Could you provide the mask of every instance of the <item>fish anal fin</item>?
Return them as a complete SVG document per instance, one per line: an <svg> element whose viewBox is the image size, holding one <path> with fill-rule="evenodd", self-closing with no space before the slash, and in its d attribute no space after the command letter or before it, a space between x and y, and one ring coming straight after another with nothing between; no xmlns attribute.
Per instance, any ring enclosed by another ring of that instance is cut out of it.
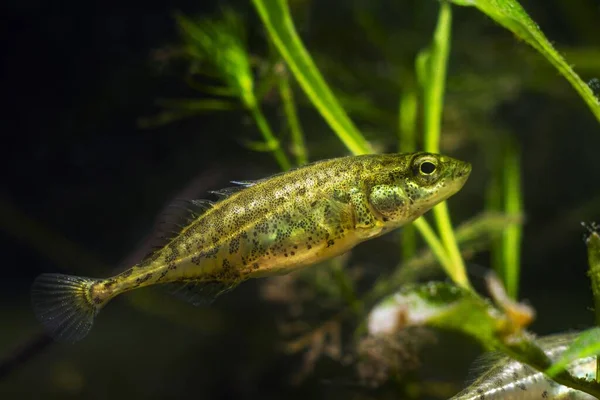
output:
<svg viewBox="0 0 600 400"><path fill-rule="evenodd" d="M190 303L196 306L211 304L217 297L233 289L238 284L235 282L209 281L197 281L191 280L189 281L171 283L167 283L163 285L168 292L177 298Z"/></svg>

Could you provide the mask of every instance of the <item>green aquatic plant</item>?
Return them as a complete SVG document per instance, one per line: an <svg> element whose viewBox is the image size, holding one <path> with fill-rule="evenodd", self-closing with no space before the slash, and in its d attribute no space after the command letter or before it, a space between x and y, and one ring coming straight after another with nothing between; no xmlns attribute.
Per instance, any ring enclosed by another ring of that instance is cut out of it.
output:
<svg viewBox="0 0 600 400"><path fill-rule="evenodd" d="M401 93L398 112L398 152L412 152L416 150L417 121L418 113L418 97L416 89L412 90L410 89ZM404 260L410 259L415 254L417 246L415 231L414 226L407 226L403 231L401 236L402 256Z"/></svg>
<svg viewBox="0 0 600 400"><path fill-rule="evenodd" d="M163 100L160 104L171 108L171 112L164 112L153 118L142 120L142 126L152 126L158 123L169 122L176 118L193 115L199 111L222 110L234 109L235 105L231 102L231 98L237 98L252 117L263 138L264 142L245 141L247 145L255 150L271 152L282 170L288 170L291 166L289 159L263 112L255 90L256 84L250 55L245 44L245 31L243 21L237 13L230 9L225 9L220 18L192 19L178 12L175 16L184 43L183 51L192 61L192 71L216 76L223 82L223 86L215 86L199 85L191 79L191 86L195 86L203 92L218 97L209 99ZM297 123L294 127L296 144L300 140ZM287 94L283 88L282 95Z"/></svg>
<svg viewBox="0 0 600 400"><path fill-rule="evenodd" d="M353 154L358 155L372 152L371 146L364 138L348 117L331 91L299 37L294 26L287 2L286 0L266 1L253 1L253 2L268 32L273 43L285 61L306 94L343 143Z"/></svg>
<svg viewBox="0 0 600 400"><path fill-rule="evenodd" d="M463 260L459 250L445 202L434 210L437 225L441 239L421 218L414 223L441 264L457 286L421 287L406 290L419 299L426 297L426 302L435 302L434 306L442 310L454 310L436 318L418 319L431 325L455 329L474 337L490 349L500 349L514 358L542 371L550 367L552 363L544 353L527 335L523 330L533 317L533 313L521 315L521 307L510 298L517 298L521 231L517 224L506 228L501 241L498 269L508 290L506 295L502 283L496 282L493 286L500 308L494 308L471 290ZM308 96L351 151L364 151L360 141L354 144L347 142L358 135L352 127L352 134L340 133L340 126L348 126L348 119L335 102L293 27L286 0L273 1L253 0L271 38ZM417 58L417 74L423 90L424 128L424 145L426 150L435 151L439 150L446 68L449 51L451 19L451 4L441 0L437 27L431 47ZM562 59L516 1L509 0L483 1L454 1L462 5L475 5L500 23L520 36L544 55L574 86L600 120L600 109L597 100L591 91ZM519 151L514 143L509 142L504 153L502 188L504 210L510 214L521 214L522 202L520 183ZM554 375L556 381L598 396L600 389L594 382L582 381L563 371ZM408 133L412 130L411 115L408 110L403 130ZM327 94L327 102L318 101L313 95L318 89ZM406 308L413 311L420 306L408 301ZM311 82L306 76L315 76L319 78ZM327 109L327 105L333 105L333 110ZM410 110L409 102L404 108Z"/></svg>
<svg viewBox="0 0 600 400"><path fill-rule="evenodd" d="M561 358L545 371L549 376L555 376L563 371L569 363L581 358L600 355L600 327L596 327L580 334L571 345L564 353ZM588 251L588 257L589 269L588 274L590 279L595 302L596 325L600 326L600 239L599 226L593 222L591 225L581 224L588 229L588 236L586 240ZM596 382L600 385L600 359L597 359L596 366Z"/></svg>
<svg viewBox="0 0 600 400"><path fill-rule="evenodd" d="M475 6L537 49L570 81L598 118L597 102L588 88L566 63L516 1L502 0L442 0L431 44L407 63L410 67L400 66L393 72L400 85L380 85L382 90L396 90L397 108L391 111L380 108L359 94L339 91L325 79L319 68L340 73L330 74L353 83L366 76L343 75L343 67L308 51L296 29L287 0L252 0L264 27L273 53L263 58L252 54L245 42L245 27L236 11L228 10L213 18L196 19L180 14L175 16L183 42L182 51L190 65L186 79L189 85L210 98L170 99L158 102L165 109L154 118L142 120L147 127L206 112L244 110L251 116L263 137L263 142L245 141L252 150L271 152L281 171L315 158L301 124L298 109L308 105L317 110L346 149L354 154L372 153L379 148L374 140L367 140L347 114L379 122L397 131L397 147L400 152L411 152L420 147L430 151L439 151L447 134L442 132L443 115L449 113L444 100L449 85L488 85L489 77L446 77L448 60L451 55L452 4ZM337 258L327 265L273 281L303 287L301 296L293 290L277 295L289 302L310 302L315 308L331 310L336 315L323 323L321 314L317 326L287 348L292 353L309 347L309 362L316 362L320 352L341 360L341 323L350 320L358 327L354 338L365 335L368 311L397 304L400 297L408 316L428 312L427 319L406 320L405 324L456 330L474 338L487 349L499 350L555 377L558 382L598 395L599 385L575 379L562 369L571 361L597 352L597 330L586 331L554 365L534 343L526 330L534 312L518 302L523 194L521 186L521 151L514 137L507 135L494 143L498 149L486 211L455 227L457 219L448 209L445 203L435 208L433 223L421 218L402 232L402 260L365 289L359 271L350 268L347 258ZM171 306L149 293L129 297L135 307L185 325L208 331L221 329L221 313L173 314ZM491 286L495 302L488 301L472 289L464 262L485 250L491 250L492 263L500 279ZM288 147L280 131L277 135L263 109L267 97L272 95L275 87L290 142ZM66 249L60 258L70 254L69 246L31 237L31 241L52 258L61 246ZM414 284L419 280L435 278L440 266L454 283ZM597 281L598 256L589 262L595 299L600 299ZM490 95L477 106L485 111L494 108L503 97ZM194 80L200 74L220 82L216 87ZM573 50L573 58L589 63L587 68L595 68L586 53L577 55ZM81 268L81 258L73 251L73 269ZM16 232L27 231L27 224L14 223ZM494 77L492 84L504 84L507 80ZM508 79L505 97L510 95L512 87ZM209 322L206 326L192 321L196 318ZM327 339L337 343L333 348L325 346ZM481 126L484 134L490 132L489 127ZM388 43L387 55L395 50ZM420 239L427 245L419 249Z"/></svg>

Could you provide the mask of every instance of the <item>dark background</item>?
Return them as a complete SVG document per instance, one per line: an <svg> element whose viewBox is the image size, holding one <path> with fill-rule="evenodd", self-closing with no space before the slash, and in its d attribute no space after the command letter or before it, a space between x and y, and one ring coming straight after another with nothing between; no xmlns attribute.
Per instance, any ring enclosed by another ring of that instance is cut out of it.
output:
<svg viewBox="0 0 600 400"><path fill-rule="evenodd" d="M75 345L52 344L43 337L29 307L29 287L37 273L55 271L107 275L140 258L158 212L175 197L204 197L206 191L226 186L228 180L257 178L278 171L269 154L254 152L241 145L241 138L260 138L244 111L203 115L154 129L139 129L137 119L158 112L155 99L191 95L175 68L165 67L155 59L156 50L179 42L172 14L175 9L191 15L208 15L228 3L249 20L250 48L264 51L264 39L252 6L243 2L193 1L56 2L7 0L0 7L3 115L0 119L0 176L0 395L4 398L156 398L191 396L204 399L337 397L349 394L378 398L378 393L356 389L347 369L326 360L300 386L288 382L302 361L279 351L278 308L261 301L255 281L244 285L218 302L212 310L202 310L158 296L144 305L119 299L104 311L89 338ZM524 233L521 295L539 310L533 330L541 334L588 327L593 321L591 292L586 277L586 254L579 222L600 218L600 134L597 121L565 80L529 48L475 10L455 7L446 117L451 130L460 131L464 145L446 144L445 151L473 162L475 171L468 185L450 205L457 223L481 211L488 174L484 152L477 143L489 128L515 135L523 149L523 184L527 218ZM383 52L353 17L366 2L331 1L295 1L300 32L318 61L328 59L357 73L347 87L334 68L324 67L325 75L345 90L365 96L393 116L397 106L398 88L384 85L394 61L411 68L415 53L429 43L437 12L436 1L383 2L373 13L383 29L387 50ZM596 1L529 0L521 3L558 48L565 52L586 81L600 76L600 4ZM477 347L451 335L424 355L426 376L461 384ZM311 160L347 154L310 106L301 109ZM357 123L383 151L396 151L394 124L372 123L358 116ZM388 249L385 258L398 258L394 242L382 238L377 244L365 244L358 253L365 260L374 249ZM487 113L477 114L478 98L487 92L492 104ZM282 125L276 107L265 107L276 129ZM445 340L458 341L458 350L448 351ZM474 115L485 115L485 120L468 119L472 107ZM469 86L467 77L477 77L479 84ZM81 259L93 264L78 268Z"/></svg>

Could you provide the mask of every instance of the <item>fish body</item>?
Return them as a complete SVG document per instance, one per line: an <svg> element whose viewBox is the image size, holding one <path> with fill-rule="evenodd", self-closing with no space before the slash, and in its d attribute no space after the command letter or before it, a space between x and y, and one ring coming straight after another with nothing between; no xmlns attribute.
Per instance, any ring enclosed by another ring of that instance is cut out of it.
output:
<svg viewBox="0 0 600 400"><path fill-rule="evenodd" d="M325 160L254 182L241 182L239 190L228 189L217 193L228 195L198 215L164 246L136 265L115 276L104 279L94 279L55 274L42 274L34 283L32 290L34 309L51 334L58 339L73 341L84 337L91 327L94 316L111 298L130 290L156 284L170 284L184 297L195 303L208 302L247 279L288 273L346 252L361 242L379 236L414 220L434 206L460 190L470 174L471 164L440 155L425 153L352 156Z"/></svg>
<svg viewBox="0 0 600 400"><path fill-rule="evenodd" d="M542 373L524 364L506 357L502 357L494 362L490 368L467 388L450 399L453 400L532 400L537 399L560 400L595 400L596 398L588 394L557 383ZM550 359L555 360L565 351L575 338L576 334L566 334L562 335L553 335L539 340L538 344L544 351ZM585 357L571 363L567 369L575 377L591 380L595 379L596 371L596 357Z"/></svg>

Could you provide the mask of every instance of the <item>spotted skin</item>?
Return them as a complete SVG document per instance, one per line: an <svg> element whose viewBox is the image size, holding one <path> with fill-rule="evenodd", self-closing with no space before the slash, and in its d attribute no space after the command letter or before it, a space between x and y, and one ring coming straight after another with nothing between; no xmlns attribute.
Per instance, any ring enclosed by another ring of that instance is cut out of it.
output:
<svg viewBox="0 0 600 400"><path fill-rule="evenodd" d="M253 183L242 183L242 190L224 190L217 193L223 198L194 220L166 245L139 264L116 276L105 279L87 280L76 288L78 293L88 291L95 304L85 316L93 315L112 298L124 292L150 285L179 282L185 284L220 283L224 292L249 279L287 273L346 252L361 242L378 236L412 221L462 188L472 170L470 164L440 155L425 153L352 156L321 161ZM55 275L41 279L37 290L39 298L52 302L50 288L59 287L61 291L68 291L73 279ZM48 312L50 322L51 307L39 312ZM79 307L84 301L72 303ZM69 329L57 328L60 333Z"/></svg>
<svg viewBox="0 0 600 400"><path fill-rule="evenodd" d="M594 400L595 397L580 391L572 389L557 383L541 373L528 366L508 358L504 357L495 362L488 370L473 382L474 383L449 400L528 400L541 399L564 400ZM550 358L555 360L569 345L576 336L574 333L564 335L554 335L541 339L538 343ZM570 365L568 369L574 377L589 379L595 379L596 357L586 357L578 360Z"/></svg>
<svg viewBox="0 0 600 400"><path fill-rule="evenodd" d="M103 281L92 289L109 297L126 290L158 283L189 280L200 281L220 281L233 286L246 279L286 273L345 252L364 240L372 238L412 221L460 189L470 173L470 165L448 157L424 153L354 156L322 161L266 179L233 194L216 204L188 226L174 239L147 261L112 279L110 288ZM418 169L423 162L433 163L437 169L433 175L424 174Z"/></svg>

